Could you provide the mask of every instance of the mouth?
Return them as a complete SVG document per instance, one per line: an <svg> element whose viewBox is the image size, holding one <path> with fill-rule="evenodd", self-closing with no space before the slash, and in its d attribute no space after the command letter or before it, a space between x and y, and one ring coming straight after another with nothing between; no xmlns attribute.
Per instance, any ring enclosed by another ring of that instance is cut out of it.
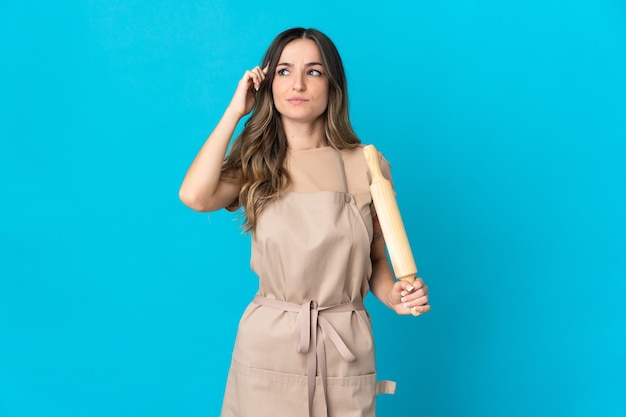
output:
<svg viewBox="0 0 626 417"><path fill-rule="evenodd" d="M288 101L288 102L295 105L301 104L310 100L300 97L293 97L286 100Z"/></svg>

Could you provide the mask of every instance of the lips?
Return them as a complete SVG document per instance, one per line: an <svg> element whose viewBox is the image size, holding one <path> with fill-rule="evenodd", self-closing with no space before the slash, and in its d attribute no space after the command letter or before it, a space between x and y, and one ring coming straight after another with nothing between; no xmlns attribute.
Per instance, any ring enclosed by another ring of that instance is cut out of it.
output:
<svg viewBox="0 0 626 417"><path fill-rule="evenodd" d="M286 100L288 101L288 102L295 105L304 103L305 102L309 101L308 99L301 97L292 97Z"/></svg>

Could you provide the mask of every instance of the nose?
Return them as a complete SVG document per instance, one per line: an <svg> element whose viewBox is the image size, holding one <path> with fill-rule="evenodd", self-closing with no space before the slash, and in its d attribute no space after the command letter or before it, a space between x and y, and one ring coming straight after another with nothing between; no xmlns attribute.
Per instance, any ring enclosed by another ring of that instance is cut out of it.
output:
<svg viewBox="0 0 626 417"><path fill-rule="evenodd" d="M297 91L304 91L306 88L305 81L302 73L297 72L299 73L296 73L293 79L294 80L293 89Z"/></svg>

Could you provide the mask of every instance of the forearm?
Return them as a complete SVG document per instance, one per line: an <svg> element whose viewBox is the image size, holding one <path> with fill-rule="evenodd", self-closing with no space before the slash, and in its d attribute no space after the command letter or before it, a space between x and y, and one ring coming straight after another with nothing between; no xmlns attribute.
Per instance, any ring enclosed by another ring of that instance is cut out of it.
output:
<svg viewBox="0 0 626 417"><path fill-rule="evenodd" d="M384 258L373 260L372 265L372 275L370 279L370 290L380 301L388 307L395 310L395 309L390 298L394 284L396 280L388 261L385 256Z"/></svg>
<svg viewBox="0 0 626 417"><path fill-rule="evenodd" d="M427 288L419 277L415 279L412 284L405 280L399 281L397 280L386 255L386 251L383 238L374 239L371 248L372 274L370 281L370 288L373 294L384 304L398 314L404 315L418 313L424 313L430 310L428 303Z"/></svg>
<svg viewBox="0 0 626 417"><path fill-rule="evenodd" d="M199 211L210 211L219 209L221 205L230 203L219 201L218 188L220 181L221 170L228 146L241 116L228 107L224 114L195 157L186 174L180 188L179 195L181 200L188 206Z"/></svg>

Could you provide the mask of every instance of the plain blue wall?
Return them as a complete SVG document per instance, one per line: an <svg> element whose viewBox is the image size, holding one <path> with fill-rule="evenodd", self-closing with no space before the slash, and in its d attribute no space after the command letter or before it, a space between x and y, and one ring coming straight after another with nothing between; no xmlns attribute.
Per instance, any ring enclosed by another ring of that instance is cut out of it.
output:
<svg viewBox="0 0 626 417"><path fill-rule="evenodd" d="M625 210L626 68L626 4L617 0L560 1L556 0L494 1L275 2L110 0L56 3L30 1L0 2L0 417L217 416L237 323L257 284L248 268L249 242L232 213L194 214L177 200L177 189L188 165L224 109L243 71L257 64L275 34L291 26L319 27L334 39L348 67L353 124L364 142L377 144L391 162L399 201L421 273L430 285L433 312L420 318L398 317L368 297L376 334L380 377L399 381L398 395L379 399L379 416L604 416L626 416Z"/></svg>

